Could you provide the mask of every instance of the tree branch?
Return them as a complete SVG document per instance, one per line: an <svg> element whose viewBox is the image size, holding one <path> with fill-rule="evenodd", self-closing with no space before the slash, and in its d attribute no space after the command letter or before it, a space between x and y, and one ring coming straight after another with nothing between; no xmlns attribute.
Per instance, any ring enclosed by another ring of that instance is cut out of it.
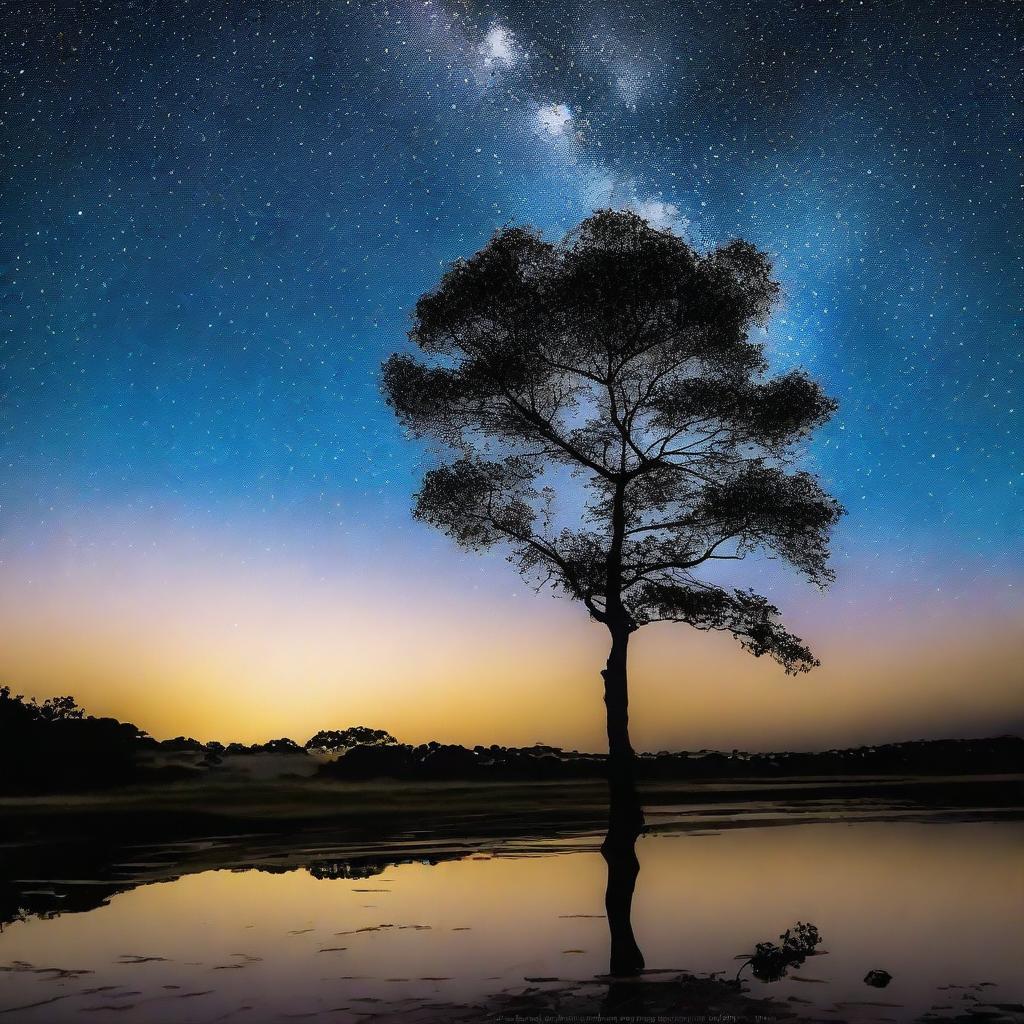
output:
<svg viewBox="0 0 1024 1024"><path fill-rule="evenodd" d="M716 555L715 552L723 543L734 538L733 534L717 541L702 554L694 558L681 560L675 559L627 567L634 570L634 574L627 583L623 582L623 589L632 586L646 578L652 573L668 570L687 571L709 560L742 560L743 555Z"/></svg>

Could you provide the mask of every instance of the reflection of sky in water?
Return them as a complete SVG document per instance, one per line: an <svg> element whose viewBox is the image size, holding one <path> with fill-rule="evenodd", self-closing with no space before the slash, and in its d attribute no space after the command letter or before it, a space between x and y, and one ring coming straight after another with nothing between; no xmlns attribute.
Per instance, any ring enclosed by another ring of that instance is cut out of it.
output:
<svg viewBox="0 0 1024 1024"><path fill-rule="evenodd" d="M92 912L15 924L0 935L0 963L93 970L70 980L25 972L6 973L0 1009L71 995L19 1013L18 1021L77 1021L86 1007L116 1006L119 1022L211 1021L253 1005L264 1018L345 1008L361 1012L421 1007L424 1002L474 1000L503 989L526 986L525 977L589 978L607 969L607 934L603 914L604 864L596 850L577 850L555 856L478 857L445 863L397 865L369 879L321 881L302 871L282 873L214 871L147 886L113 897L109 905ZM1020 824L954 824L860 823L726 831L720 834L647 836L638 845L641 867L633 913L634 927L650 968L735 971L735 956L800 919L819 925L828 955L810 960L780 984L752 986L754 994L803 999L843 1020L910 1020L935 1005L965 1007L974 993L970 988L939 991L939 986L997 983L982 991L981 1001L1016 1002L1018 967L1024 946L1019 910L1024 887L1019 855ZM862 976L873 967L888 970L895 978L883 992L866 986ZM118 963L133 957L163 957L146 963Z"/></svg>

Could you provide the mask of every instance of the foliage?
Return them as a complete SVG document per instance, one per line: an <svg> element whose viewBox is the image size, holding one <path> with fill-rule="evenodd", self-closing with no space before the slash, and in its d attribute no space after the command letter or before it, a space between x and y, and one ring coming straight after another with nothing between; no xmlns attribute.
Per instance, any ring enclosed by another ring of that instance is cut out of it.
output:
<svg viewBox="0 0 1024 1024"><path fill-rule="evenodd" d="M179 736L172 738L160 741L159 745L162 750L176 752L204 752L208 749L208 745L192 737Z"/></svg>
<svg viewBox="0 0 1024 1024"><path fill-rule="evenodd" d="M8 686L0 688L0 789L7 791L33 791L59 789L78 789L133 781L137 770L136 754L145 735L133 725L106 718L86 717L71 696L51 698L40 703L12 693Z"/></svg>
<svg viewBox="0 0 1024 1024"><path fill-rule="evenodd" d="M274 753L295 754L304 753L304 749L295 741L287 737L273 739L262 744L254 744L252 750L259 752Z"/></svg>
<svg viewBox="0 0 1024 1024"><path fill-rule="evenodd" d="M385 730L359 726L339 730L320 730L305 743L305 750L327 754L339 752L357 746L375 746L397 744L397 739Z"/></svg>
<svg viewBox="0 0 1024 1024"><path fill-rule="evenodd" d="M784 977L790 967L802 965L808 956L814 955L818 946L822 940L817 928L813 924L798 922L792 929L788 929L781 935L779 944L768 941L757 943L754 953L747 957L737 973L737 979L742 970L749 965L754 976L759 980L765 982L774 982Z"/></svg>
<svg viewBox="0 0 1024 1024"><path fill-rule="evenodd" d="M731 632L753 655L771 655L790 672L806 671L818 663L806 646L781 625L776 607L752 591L732 589L697 572L759 550L787 561L820 587L829 584L828 540L842 509L809 473L792 469L801 443L834 412L835 403L802 370L768 378L763 345L750 334L765 323L780 291L767 256L747 242L737 240L705 254L629 212L599 211L558 244L530 229L501 230L474 257L454 263L435 290L419 299L410 336L426 358L396 353L383 366L385 398L411 434L432 439L448 455L424 476L414 514L472 550L504 543L517 567L537 583L582 602L593 618L622 633L657 620Z"/></svg>
<svg viewBox="0 0 1024 1024"><path fill-rule="evenodd" d="M604 773L604 758L590 754L566 753L556 748L541 746L522 748L491 746L466 747L434 741L414 747L406 744L363 745L350 748L338 759L321 767L318 774L323 778L347 779L392 778L415 780L455 779L484 781L589 778L597 777Z"/></svg>
<svg viewBox="0 0 1024 1024"><path fill-rule="evenodd" d="M22 695L13 695L9 686L0 686L0 720L6 723L15 721L47 723L61 721L82 720L84 712L71 695L47 698L40 704L35 697L28 700Z"/></svg>

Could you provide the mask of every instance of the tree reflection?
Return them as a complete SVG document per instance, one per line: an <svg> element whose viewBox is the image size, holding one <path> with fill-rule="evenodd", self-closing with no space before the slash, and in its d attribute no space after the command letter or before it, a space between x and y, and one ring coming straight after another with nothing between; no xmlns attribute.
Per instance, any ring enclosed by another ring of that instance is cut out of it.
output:
<svg viewBox="0 0 1024 1024"><path fill-rule="evenodd" d="M631 920L631 908L639 866L634 846L644 827L643 813L635 792L617 793L613 790L609 808L609 820L607 833L601 848L602 855L607 865L607 883L605 903L610 936L609 974L618 977L636 976L644 969L645 961L634 935Z"/></svg>

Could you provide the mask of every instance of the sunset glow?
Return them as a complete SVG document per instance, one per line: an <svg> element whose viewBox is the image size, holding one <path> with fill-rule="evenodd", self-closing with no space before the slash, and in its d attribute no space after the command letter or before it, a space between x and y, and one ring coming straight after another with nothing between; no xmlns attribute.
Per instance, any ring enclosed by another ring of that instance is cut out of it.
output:
<svg viewBox="0 0 1024 1024"><path fill-rule="evenodd" d="M369 558L357 543L333 552L321 571L309 551L252 550L219 536L203 540L153 526L133 546L54 543L43 551L11 556L0 591L0 675L37 695L72 691L91 712L131 720L159 738L180 735L250 743L288 734L301 742L320 728L364 724L387 729L404 741L523 744L542 742L586 749L603 749L599 670L606 655L606 635L579 607L531 592L500 558L472 559L422 531L423 551L411 545ZM822 747L915 737L1000 733L1019 722L1019 646L1013 636L1014 605L992 585L948 596L842 582L824 596L808 588L782 592L792 622L813 639L824 666L808 675L788 678L773 661L752 659L729 637L703 635L683 626L652 627L633 645L633 725L640 749Z"/></svg>

